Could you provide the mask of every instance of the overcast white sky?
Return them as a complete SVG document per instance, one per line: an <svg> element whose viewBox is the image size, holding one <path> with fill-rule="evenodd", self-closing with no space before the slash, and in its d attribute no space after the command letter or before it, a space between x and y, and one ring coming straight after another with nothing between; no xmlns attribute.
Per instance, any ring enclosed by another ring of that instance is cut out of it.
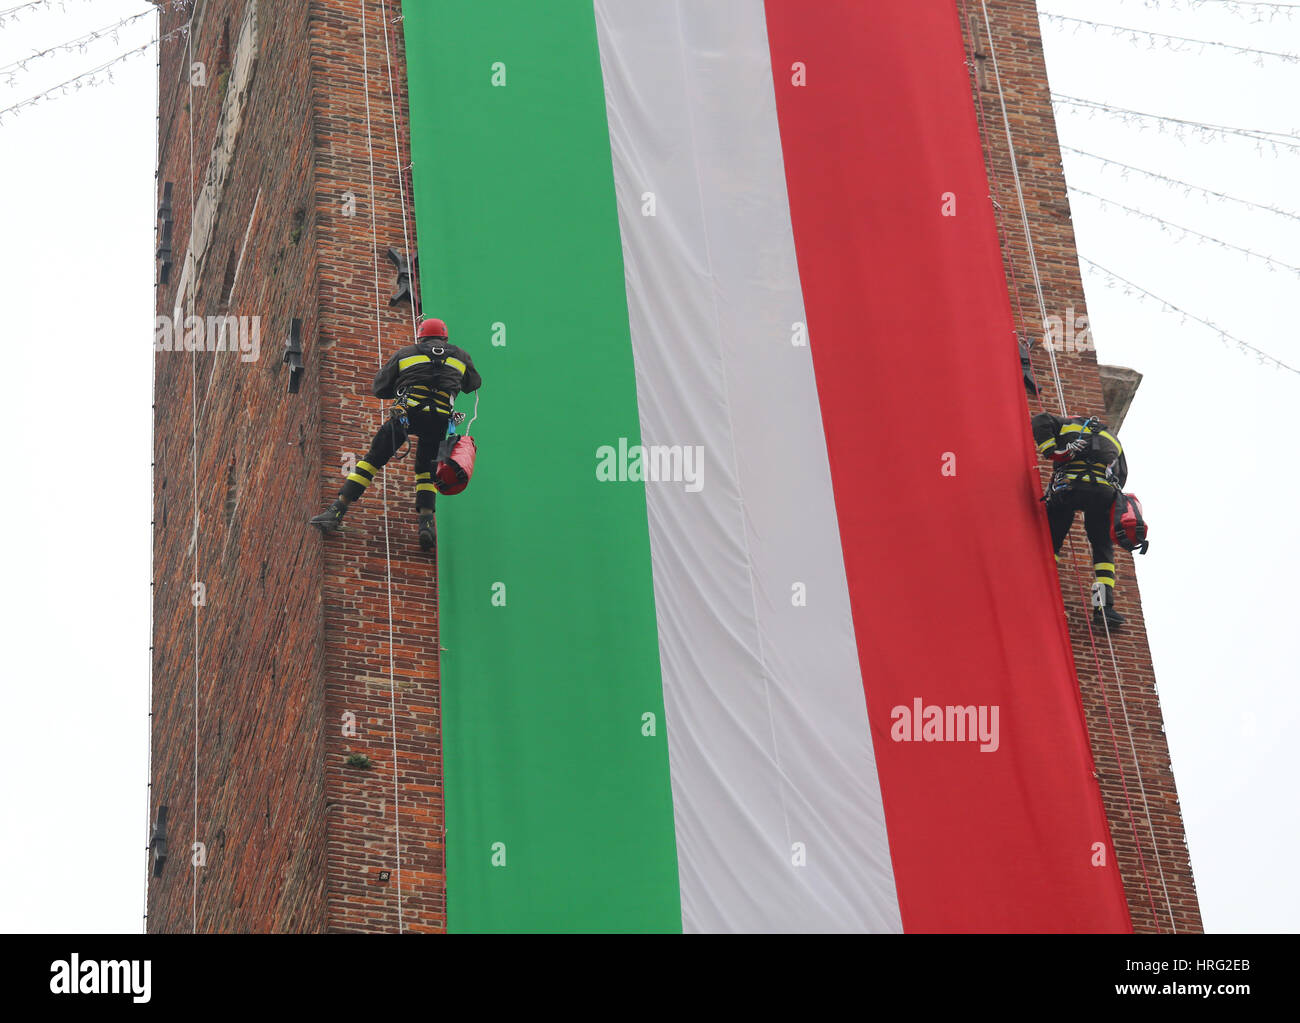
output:
<svg viewBox="0 0 1300 1023"><path fill-rule="evenodd" d="M156 50L114 66L114 81L0 116L0 301L6 313L3 424L9 485L0 512L7 549L4 606L6 769L0 777L7 840L0 844L0 931L139 931L143 908L149 648L151 357L154 279ZM1294 791L1300 779L1300 676L1294 590L1300 571L1300 539L1291 519L1300 500L1300 480L1290 460L1300 375L1269 368L1221 343L1213 331L1084 276L1099 358L1146 374L1123 431L1132 489L1142 497L1152 528L1152 550L1139 564L1139 578L1205 925L1216 932L1300 930L1300 824ZM1052 89L1126 108L1235 127L1297 133L1300 63L1187 46L1180 52L1085 27L1043 21ZM1300 341L1294 320L1300 277L1077 195L1072 205L1080 254L1299 368ZM1262 153L1241 139L1188 139L1098 114L1072 116L1063 109L1057 116L1063 145L1296 214L1300 147ZM9 69L9 63L149 9L144 0L59 0L0 25L0 110L153 38L156 18L140 18L111 40ZM1067 152L1069 183L1300 268L1298 220L1182 191ZM1300 14L1213 0L1040 0L1040 11L1261 49L1300 54Z"/></svg>

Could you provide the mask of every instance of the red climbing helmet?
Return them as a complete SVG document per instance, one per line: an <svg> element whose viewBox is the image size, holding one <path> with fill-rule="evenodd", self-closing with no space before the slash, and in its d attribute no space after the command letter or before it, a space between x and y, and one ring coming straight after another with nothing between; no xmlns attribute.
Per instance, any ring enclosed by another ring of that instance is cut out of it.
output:
<svg viewBox="0 0 1300 1023"><path fill-rule="evenodd" d="M449 336L445 322L437 318L426 318L419 325L417 335L420 339L430 337L445 339Z"/></svg>

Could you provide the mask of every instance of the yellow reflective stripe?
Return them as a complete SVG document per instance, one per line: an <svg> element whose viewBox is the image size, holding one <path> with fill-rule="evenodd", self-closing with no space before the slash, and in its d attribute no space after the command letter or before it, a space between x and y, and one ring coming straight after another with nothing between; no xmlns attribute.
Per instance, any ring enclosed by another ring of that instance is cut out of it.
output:
<svg viewBox="0 0 1300 1023"><path fill-rule="evenodd" d="M1115 570L1115 565L1112 563L1094 563L1094 569L1097 571L1109 571L1113 573Z"/></svg>
<svg viewBox="0 0 1300 1023"><path fill-rule="evenodd" d="M1115 583L1114 578L1102 576L1099 576L1097 581L1099 581L1108 586L1114 587Z"/></svg>
<svg viewBox="0 0 1300 1023"><path fill-rule="evenodd" d="M1118 439L1107 431L1103 430L1098 435L1107 440L1114 445L1119 452L1122 453L1122 447Z"/></svg>
<svg viewBox="0 0 1300 1023"><path fill-rule="evenodd" d="M1082 424L1064 424L1059 431L1061 433L1074 432L1078 432L1082 430Z"/></svg>
<svg viewBox="0 0 1300 1023"><path fill-rule="evenodd" d="M426 491L437 492L437 486L431 483L418 483L416 489L417 492Z"/></svg>
<svg viewBox="0 0 1300 1023"><path fill-rule="evenodd" d="M375 474L379 471L378 468L363 460L359 460L356 464L357 468L369 473L373 476Z"/></svg>
<svg viewBox="0 0 1300 1023"><path fill-rule="evenodd" d="M419 354L399 360L399 370L405 370L410 367L422 363L427 363L432 361L428 355Z"/></svg>
<svg viewBox="0 0 1300 1023"><path fill-rule="evenodd" d="M362 475L353 472L346 477L347 481L358 483L364 488L369 486L372 480Z"/></svg>
<svg viewBox="0 0 1300 1023"><path fill-rule="evenodd" d="M1038 453L1045 453L1049 448L1053 447L1055 441L1054 438L1049 438L1037 446Z"/></svg>
<svg viewBox="0 0 1300 1023"><path fill-rule="evenodd" d="M405 404L409 407L416 407L421 404L420 400L412 398L408 398Z"/></svg>
<svg viewBox="0 0 1300 1023"><path fill-rule="evenodd" d="M418 481L424 480L428 480L432 478L432 472L423 472L415 474L415 479Z"/></svg>
<svg viewBox="0 0 1300 1023"><path fill-rule="evenodd" d="M449 357L444 360L445 364L456 369L463 374L466 370L466 364L458 359Z"/></svg>

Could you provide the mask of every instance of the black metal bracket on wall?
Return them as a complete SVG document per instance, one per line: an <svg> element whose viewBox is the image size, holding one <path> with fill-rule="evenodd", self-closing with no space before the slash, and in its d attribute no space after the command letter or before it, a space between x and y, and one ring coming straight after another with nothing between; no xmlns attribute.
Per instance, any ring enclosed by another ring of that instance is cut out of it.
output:
<svg viewBox="0 0 1300 1023"><path fill-rule="evenodd" d="M304 367L301 340L301 320L297 318L292 318L290 328L290 337L285 341L286 349L281 362L290 366L290 371L288 385L288 393L299 393L300 379Z"/></svg>
<svg viewBox="0 0 1300 1023"><path fill-rule="evenodd" d="M418 267L418 252L411 261L399 250L391 246L387 250L387 256L397 269L397 291L389 300L390 307L395 305L404 300L414 305L414 300L411 284L412 271Z"/></svg>
<svg viewBox="0 0 1300 1023"><path fill-rule="evenodd" d="M159 283L165 286L168 282L170 268L172 264L172 253L171 246L173 221L171 199L173 184L165 181L163 196L158 212L158 216L162 221L160 232L160 243L156 253L156 258L162 261L159 271Z"/></svg>
<svg viewBox="0 0 1300 1023"><path fill-rule="evenodd" d="M166 833L168 809L167 805L161 805L158 810L157 820L150 841L150 849L153 859L153 877L160 877L168 855Z"/></svg>
<svg viewBox="0 0 1300 1023"><path fill-rule="evenodd" d="M1037 396L1039 392L1031 360L1031 339L1026 335L1018 338L1019 353L1023 382L1028 394L1032 396Z"/></svg>

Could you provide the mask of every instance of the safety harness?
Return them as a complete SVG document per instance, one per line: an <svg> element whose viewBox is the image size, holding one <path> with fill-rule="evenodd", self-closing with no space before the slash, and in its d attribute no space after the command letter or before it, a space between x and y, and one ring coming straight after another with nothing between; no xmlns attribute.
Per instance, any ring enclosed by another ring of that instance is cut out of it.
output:
<svg viewBox="0 0 1300 1023"><path fill-rule="evenodd" d="M1120 492L1121 486L1112 469L1114 462L1102 462L1101 457L1105 455L1105 440L1094 429L1101 426L1099 418L1093 415L1082 425L1077 439L1085 439L1087 444L1074 458L1055 469L1042 500L1050 505L1053 498L1079 483L1102 485Z"/></svg>
<svg viewBox="0 0 1300 1023"><path fill-rule="evenodd" d="M395 451L392 458L401 460L410 452L409 421L409 411L414 410L424 412L434 412L448 415L450 420L450 432L465 419L465 413L453 410L453 400L449 392L420 384L398 386L395 394L394 403L390 410L390 424L395 434L398 423L406 433L406 439L399 453ZM446 349L431 344L425 351L424 345L417 345L427 357L427 361L446 364L450 361L457 362L463 374L464 368L457 360L447 360Z"/></svg>

